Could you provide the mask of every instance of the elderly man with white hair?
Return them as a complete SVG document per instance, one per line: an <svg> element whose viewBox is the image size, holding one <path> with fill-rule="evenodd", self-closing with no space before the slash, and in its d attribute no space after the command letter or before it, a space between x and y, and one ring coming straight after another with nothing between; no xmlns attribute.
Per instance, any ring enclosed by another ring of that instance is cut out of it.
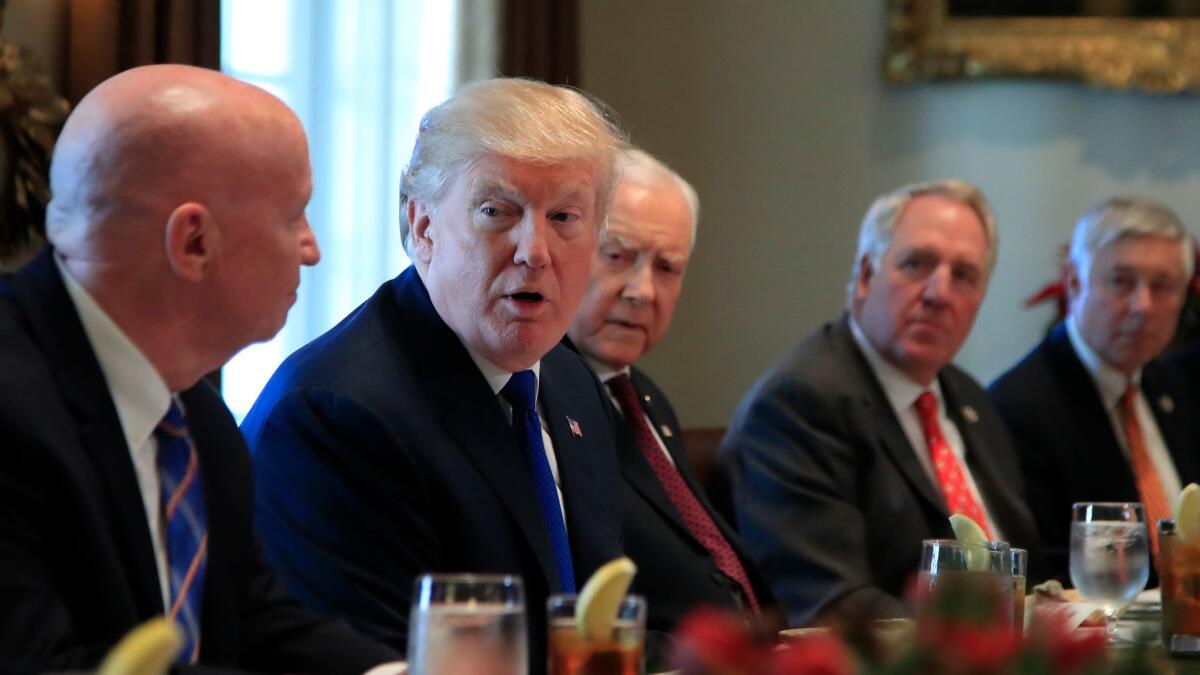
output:
<svg viewBox="0 0 1200 675"><path fill-rule="evenodd" d="M255 455L258 484L257 518L269 554L296 595L319 611L345 616L359 629L402 649L406 643L414 577L424 572L470 572L518 575L524 582L531 662L538 673L545 667L547 595L577 590L600 565L620 555L619 473L604 392L579 355L559 344L583 297L615 181L615 162L626 141L598 103L574 90L529 80L499 79L470 84L425 115L401 185L403 236L413 264L332 329L288 358L273 376L242 426Z"/></svg>
<svg viewBox="0 0 1200 675"><path fill-rule="evenodd" d="M1195 385L1156 358L1169 343L1175 330L1194 263L1191 240L1179 217L1165 206L1141 197L1114 197L1097 205L1077 221L1071 241L1067 281L1069 316L1022 360L992 384L990 391L1015 438L1026 478L1029 498L1052 574L1067 580L1072 503L1086 501L1142 502L1152 538L1156 542L1156 519L1170 517L1182 485L1200 479L1200 417L1193 389Z"/></svg>
<svg viewBox="0 0 1200 675"><path fill-rule="evenodd" d="M970 184L955 180L904 186L875 200L862 223L845 316L812 334L753 387L738 409L721 447L732 476L735 507L743 538L793 625L804 625L846 615L902 616L907 612L901 596L919 567L922 539L952 537L948 516L961 512L975 519L991 536L1025 548L1036 542L1032 519L1025 506L1017 460L1004 425L979 384L950 362L969 332L985 293L997 250L994 222L982 194Z"/></svg>

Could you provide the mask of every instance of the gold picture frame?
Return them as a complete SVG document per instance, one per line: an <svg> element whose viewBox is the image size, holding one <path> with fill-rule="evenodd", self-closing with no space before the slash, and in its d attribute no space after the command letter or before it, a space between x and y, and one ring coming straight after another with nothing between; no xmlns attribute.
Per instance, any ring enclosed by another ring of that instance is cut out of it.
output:
<svg viewBox="0 0 1200 675"><path fill-rule="evenodd" d="M1081 80L1092 85L1122 90L1134 89L1154 93L1173 93L1200 89L1200 19L1186 18L1143 19L1098 17L1043 18L1037 17L995 18L960 18L948 16L947 0L888 0L888 24L882 67L885 78L890 82L906 84L938 79L1004 77L1052 78Z"/></svg>

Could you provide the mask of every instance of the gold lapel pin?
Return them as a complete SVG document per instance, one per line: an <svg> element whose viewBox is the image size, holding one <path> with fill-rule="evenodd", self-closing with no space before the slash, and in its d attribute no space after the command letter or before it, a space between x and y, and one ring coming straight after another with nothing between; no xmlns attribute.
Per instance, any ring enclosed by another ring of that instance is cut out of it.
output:
<svg viewBox="0 0 1200 675"><path fill-rule="evenodd" d="M663 437L670 438L674 435L671 429L665 424L659 426Z"/></svg>
<svg viewBox="0 0 1200 675"><path fill-rule="evenodd" d="M1175 407L1173 400L1169 395L1162 395L1158 401L1159 406L1162 411L1166 413L1171 413L1174 411Z"/></svg>
<svg viewBox="0 0 1200 675"><path fill-rule="evenodd" d="M979 417L975 409L969 405L965 405L962 409L962 413L965 420L969 423L976 423L979 421Z"/></svg>

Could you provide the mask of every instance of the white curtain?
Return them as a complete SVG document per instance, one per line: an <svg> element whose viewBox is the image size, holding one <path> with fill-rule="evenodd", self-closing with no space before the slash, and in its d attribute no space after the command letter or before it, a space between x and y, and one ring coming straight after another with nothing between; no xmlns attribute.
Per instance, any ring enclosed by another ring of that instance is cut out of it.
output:
<svg viewBox="0 0 1200 675"><path fill-rule="evenodd" d="M298 300L280 334L273 341L247 347L223 369L223 394L239 422L283 358L335 324L408 264L398 233L398 186L400 173L410 154L421 113L445 99L459 82L491 74L495 60L495 0L222 0L222 70L274 92L297 112L308 134L314 175L314 194L307 213L323 253L319 266L303 270Z"/></svg>

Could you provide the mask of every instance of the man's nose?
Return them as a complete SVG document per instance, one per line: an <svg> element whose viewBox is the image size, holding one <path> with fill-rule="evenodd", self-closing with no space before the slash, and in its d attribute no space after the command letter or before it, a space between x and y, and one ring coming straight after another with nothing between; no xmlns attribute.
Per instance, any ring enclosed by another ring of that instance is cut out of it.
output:
<svg viewBox="0 0 1200 675"><path fill-rule="evenodd" d="M301 249L301 264L307 266L314 266L319 262L321 255L318 243L315 235L306 216L305 215L303 225L303 230L300 243Z"/></svg>
<svg viewBox="0 0 1200 675"><path fill-rule="evenodd" d="M637 261L630 271L622 291L622 298L635 303L646 303L654 301L653 266L647 258L644 257Z"/></svg>
<svg viewBox="0 0 1200 675"><path fill-rule="evenodd" d="M545 267L550 261L548 245L548 237L550 225L544 216L529 213L515 229L516 238L516 248L513 262L535 268Z"/></svg>
<svg viewBox="0 0 1200 675"><path fill-rule="evenodd" d="M922 292L922 300L927 303L932 304L940 304L946 301L950 286L952 273L948 265L938 265L930 274L926 280Z"/></svg>

